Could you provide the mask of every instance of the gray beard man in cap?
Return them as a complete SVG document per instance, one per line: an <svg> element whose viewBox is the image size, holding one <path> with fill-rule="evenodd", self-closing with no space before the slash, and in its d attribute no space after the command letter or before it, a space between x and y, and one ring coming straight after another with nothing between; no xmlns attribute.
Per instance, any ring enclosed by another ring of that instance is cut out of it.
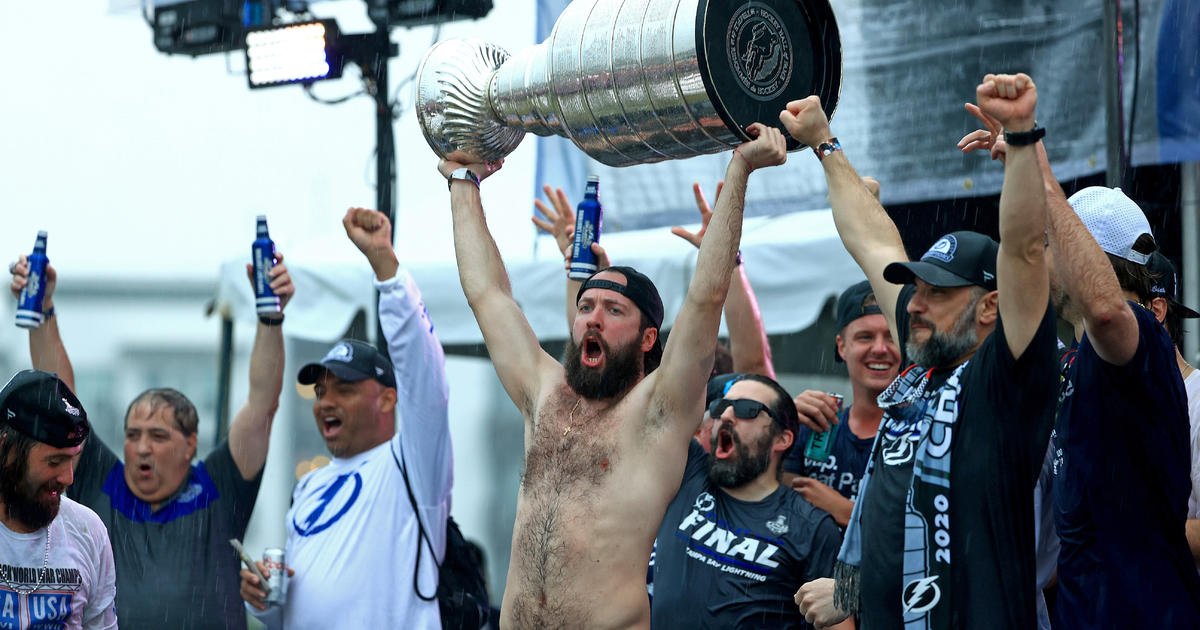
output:
<svg viewBox="0 0 1200 630"><path fill-rule="evenodd" d="M1050 304L1045 246L1046 204L1034 151L1027 145L1010 150L1000 202L1000 245L980 233L960 232L945 235L917 262L906 262L905 249L893 221L864 187L835 140L816 96L791 103L781 117L795 138L822 151L835 222L844 244L865 272L893 334L914 364L879 396L885 414L849 525L833 580L817 580L802 587L795 599L808 620L821 628L856 612L864 629L946 629L969 624L971 628L1031 628L1036 624L1033 505L1032 492L1044 456L1053 415L1055 389L1055 316ZM1012 130L1033 134L1036 90L1026 75L987 75L977 89L978 105Z"/></svg>
<svg viewBox="0 0 1200 630"><path fill-rule="evenodd" d="M0 627L21 630L29 628L67 628L89 630L116 630L114 561L107 530L96 513L62 495L74 479L74 468L90 431L85 410L69 388L52 373L26 369L13 377L0 393Z"/></svg>
<svg viewBox="0 0 1200 630"><path fill-rule="evenodd" d="M695 273L658 367L654 369L663 314L660 298L648 279L628 268L607 269L592 275L579 292L566 367L544 352L513 296L505 268L485 222L478 182L499 166L442 161L438 169L449 181L456 253L462 287L481 329L498 376L525 419L525 460L500 626L513 629L576 627L605 628L649 628L650 610L644 586L650 551L659 523L682 478L688 446L699 422L721 315L738 247L746 182L753 169L784 163L787 147L779 130L755 124L748 131L757 138L737 148L726 171L726 182L698 256Z"/></svg>

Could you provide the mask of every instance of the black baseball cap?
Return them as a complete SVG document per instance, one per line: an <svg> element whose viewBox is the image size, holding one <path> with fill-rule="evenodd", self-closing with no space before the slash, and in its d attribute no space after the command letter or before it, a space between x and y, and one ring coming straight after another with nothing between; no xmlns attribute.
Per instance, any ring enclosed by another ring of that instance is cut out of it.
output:
<svg viewBox="0 0 1200 630"><path fill-rule="evenodd" d="M1172 307L1180 312L1183 318L1200 318L1200 313L1183 305L1181 299L1176 269L1169 259L1160 252L1156 251L1151 253L1146 266L1155 277L1151 285L1151 294L1155 297L1162 297L1168 300Z"/></svg>
<svg viewBox="0 0 1200 630"><path fill-rule="evenodd" d="M868 281L864 280L849 287L838 298L835 310L837 319L838 335L842 332L848 324L864 316L876 314L883 314L876 300L872 289ZM838 353L835 339L835 346L834 357L836 362L844 362Z"/></svg>
<svg viewBox="0 0 1200 630"><path fill-rule="evenodd" d="M653 282L645 275L628 266L610 266L594 273L581 285L576 297L577 304L585 291L591 288L596 288L612 290L630 299L648 318L659 332L654 345L646 354L655 359L655 365L660 361L663 353L661 328L664 316L664 306L659 293ZM624 285L613 281L594 278L598 274L606 271L614 271L622 274L626 280Z"/></svg>
<svg viewBox="0 0 1200 630"><path fill-rule="evenodd" d="M912 284L917 277L931 285L941 287L979 286L989 291L996 290L996 262L999 244L986 235L968 231L958 231L942 236L917 262L897 262L889 264L884 271L884 279L895 284Z"/></svg>
<svg viewBox="0 0 1200 630"><path fill-rule="evenodd" d="M300 369L298 380L301 385L312 385L316 383L323 372L328 371L345 381L355 382L370 378L374 379L386 387L395 388L396 384L393 365L388 358L371 345L361 341L347 339L339 342L331 348L320 362L307 364Z"/></svg>
<svg viewBox="0 0 1200 630"><path fill-rule="evenodd" d="M73 392L55 374L39 370L23 370L14 375L0 392L0 422L11 427L30 438L57 448L66 448L78 446L90 435L90 427L85 410Z"/></svg>
<svg viewBox="0 0 1200 630"><path fill-rule="evenodd" d="M743 378L744 374L740 373L728 373L715 376L709 379L707 385L705 407L706 411L714 400L724 397L732 385Z"/></svg>

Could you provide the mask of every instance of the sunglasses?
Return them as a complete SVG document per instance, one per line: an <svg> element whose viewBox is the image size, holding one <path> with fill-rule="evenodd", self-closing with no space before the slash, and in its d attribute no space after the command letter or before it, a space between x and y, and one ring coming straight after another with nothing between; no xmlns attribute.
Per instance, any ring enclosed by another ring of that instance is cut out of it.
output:
<svg viewBox="0 0 1200 630"><path fill-rule="evenodd" d="M736 399L720 398L713 401L709 407L709 416L715 419L720 417L727 408L732 407L737 418L744 419L755 419L761 412L766 412L768 416L775 420L776 418L767 405L757 401L749 399Z"/></svg>

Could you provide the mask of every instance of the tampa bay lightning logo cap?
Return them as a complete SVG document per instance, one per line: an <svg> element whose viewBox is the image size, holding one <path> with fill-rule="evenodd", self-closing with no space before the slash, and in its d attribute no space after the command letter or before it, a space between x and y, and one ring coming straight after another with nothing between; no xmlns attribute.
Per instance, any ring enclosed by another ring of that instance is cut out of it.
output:
<svg viewBox="0 0 1200 630"><path fill-rule="evenodd" d="M989 291L996 290L996 261L998 250L998 243L984 234L967 231L958 231L943 236L931 246L919 261L890 263L884 270L884 279L895 284L911 284L917 277L931 285L940 287L979 286Z"/></svg>
<svg viewBox="0 0 1200 630"><path fill-rule="evenodd" d="M391 361L371 345L361 341L347 339L339 342L333 346L319 362L306 364L299 372L298 380L301 385L314 385L327 370L345 381L355 382L371 378L387 387L396 388L394 371Z"/></svg>

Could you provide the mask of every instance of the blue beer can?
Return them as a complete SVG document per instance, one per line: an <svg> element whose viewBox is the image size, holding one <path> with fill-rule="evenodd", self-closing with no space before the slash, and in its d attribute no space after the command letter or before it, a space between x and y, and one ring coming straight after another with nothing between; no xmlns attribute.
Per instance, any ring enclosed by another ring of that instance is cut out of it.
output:
<svg viewBox="0 0 1200 630"><path fill-rule="evenodd" d="M597 271L597 259L591 248L591 244L599 241L602 221L602 207L598 198L598 175L589 175L584 198L577 206L572 259L568 274L571 279L585 280Z"/></svg>
<svg viewBox="0 0 1200 630"><path fill-rule="evenodd" d="M257 235L252 247L253 282L256 302L256 309L258 314L275 314L281 311L280 299L273 291L270 286L271 280L269 276L270 269L277 264L274 242L270 239L265 215L257 215Z"/></svg>
<svg viewBox="0 0 1200 630"><path fill-rule="evenodd" d="M36 329L44 322L44 315L42 311L45 292L46 281L45 274L48 263L48 258L46 254L47 236L47 231L39 231L37 237L33 251L27 260L29 269L28 282L19 295L15 321L18 327L29 329Z"/></svg>

